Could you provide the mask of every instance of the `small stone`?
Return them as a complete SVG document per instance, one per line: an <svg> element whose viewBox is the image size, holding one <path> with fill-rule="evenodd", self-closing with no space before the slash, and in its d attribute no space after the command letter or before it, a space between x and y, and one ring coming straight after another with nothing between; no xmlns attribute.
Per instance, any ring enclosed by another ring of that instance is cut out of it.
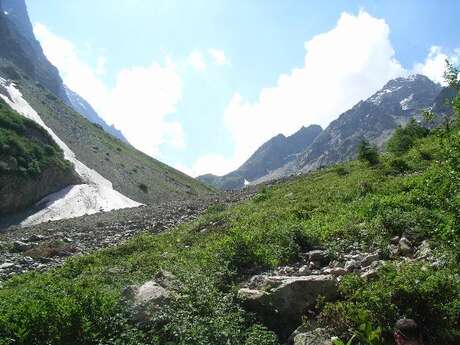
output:
<svg viewBox="0 0 460 345"><path fill-rule="evenodd" d="M0 270L6 269L10 268L14 266L14 263L7 262L0 265Z"/></svg>
<svg viewBox="0 0 460 345"><path fill-rule="evenodd" d="M416 257L421 260L430 258L432 256L432 252L431 248L430 243L428 240L424 240L419 247L416 253Z"/></svg>
<svg viewBox="0 0 460 345"><path fill-rule="evenodd" d="M361 278L366 279L372 279L376 277L378 273L378 269L370 269L365 272L361 274Z"/></svg>
<svg viewBox="0 0 460 345"><path fill-rule="evenodd" d="M341 276L342 276L348 273L348 271L344 268L339 267L335 267L330 269L329 273L336 277Z"/></svg>
<svg viewBox="0 0 460 345"><path fill-rule="evenodd" d="M397 256L399 252L398 246L394 244L390 244L388 248L389 252L390 258L393 258Z"/></svg>
<svg viewBox="0 0 460 345"><path fill-rule="evenodd" d="M329 261L328 255L326 251L322 250L313 250L307 253L307 254L309 261L311 261L320 264L327 264Z"/></svg>
<svg viewBox="0 0 460 345"><path fill-rule="evenodd" d="M396 245L399 243L400 237L398 236L394 236L396 237L393 237L390 241L391 244Z"/></svg>
<svg viewBox="0 0 460 345"><path fill-rule="evenodd" d="M360 266L358 262L357 261L352 259L353 260L348 260L345 264L344 269L348 272L352 272L356 269L359 269Z"/></svg>
<svg viewBox="0 0 460 345"><path fill-rule="evenodd" d="M362 267L367 267L373 263L374 262L378 260L379 260L379 254L377 253L369 255L362 259L361 264Z"/></svg>
<svg viewBox="0 0 460 345"><path fill-rule="evenodd" d="M301 267L300 268L298 272L299 275L305 276L311 274L311 271L309 267L307 266L309 265L305 265Z"/></svg>
<svg viewBox="0 0 460 345"><path fill-rule="evenodd" d="M402 237L399 242L398 247L398 253L402 256L407 256L411 255L413 251L411 242L406 238L404 237Z"/></svg>
<svg viewBox="0 0 460 345"><path fill-rule="evenodd" d="M34 246L34 244L22 242L23 241L15 241L13 244L14 250L18 252L24 252L29 250L33 248Z"/></svg>
<svg viewBox="0 0 460 345"><path fill-rule="evenodd" d="M41 235L37 234L33 234L25 241L30 242L37 242L44 241L48 239L48 237Z"/></svg>

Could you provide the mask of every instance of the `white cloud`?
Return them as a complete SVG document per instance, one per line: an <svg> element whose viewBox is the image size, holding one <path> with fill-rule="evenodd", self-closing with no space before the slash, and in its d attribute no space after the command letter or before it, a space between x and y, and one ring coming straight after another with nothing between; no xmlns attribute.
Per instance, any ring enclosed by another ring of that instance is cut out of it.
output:
<svg viewBox="0 0 460 345"><path fill-rule="evenodd" d="M198 51L193 51L189 56L187 60L189 64L190 65L195 69L199 71L201 71L205 69L206 68L206 64L203 57L202 53Z"/></svg>
<svg viewBox="0 0 460 345"><path fill-rule="evenodd" d="M233 96L222 118L232 136L234 144L234 155L228 159L217 155L199 159L193 170L205 173L200 168L205 161L209 172L222 174L237 168L263 143L279 133L290 135L299 129L302 125L317 124L326 126L340 114L350 108L360 100L367 98L380 88L390 79L408 74L395 58L395 53L389 38L390 29L384 20L375 18L362 10L358 15L342 14L335 28L327 32L318 35L305 43L305 63L303 67L294 69L288 73L281 75L275 85L261 90L257 101L253 102L246 101L238 92Z"/></svg>
<svg viewBox="0 0 460 345"><path fill-rule="evenodd" d="M434 81L442 85L446 85L443 75L446 68L446 59L455 64L458 64L460 60L460 49L456 49L450 54L444 52L442 48L438 46L432 46L427 57L423 63L416 63L413 68L414 72L425 75Z"/></svg>
<svg viewBox="0 0 460 345"><path fill-rule="evenodd" d="M101 56L97 58L96 71L95 71L97 75L101 75L101 76L105 74L106 72L106 67L107 59L103 56Z"/></svg>
<svg viewBox="0 0 460 345"><path fill-rule="evenodd" d="M230 63L229 59L228 59L223 50L212 48L208 50L208 51L214 63L219 66L226 65Z"/></svg>
<svg viewBox="0 0 460 345"><path fill-rule="evenodd" d="M119 72L114 86L110 87L99 77L105 73L106 61L104 57L98 57L94 69L80 58L79 52L73 43L54 34L45 26L37 23L34 27L35 34L41 43L47 57L60 71L65 83L92 104L98 113L109 123L121 129L129 141L137 148L151 155L159 154L160 145L166 144L180 150L185 146L183 129L180 123L176 121L168 121L167 115L173 113L182 95L182 81L175 65L169 59L163 64L156 62L146 67L136 67L125 69Z"/></svg>

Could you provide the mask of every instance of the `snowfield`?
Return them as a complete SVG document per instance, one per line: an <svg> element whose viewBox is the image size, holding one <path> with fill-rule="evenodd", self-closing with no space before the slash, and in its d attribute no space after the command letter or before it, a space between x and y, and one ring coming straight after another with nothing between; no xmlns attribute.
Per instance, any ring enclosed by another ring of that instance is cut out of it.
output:
<svg viewBox="0 0 460 345"><path fill-rule="evenodd" d="M69 147L45 124L37 113L28 103L23 97L20 91L12 83L0 78L0 97L10 106L19 113L44 127L63 151L65 158L74 164L76 171L85 183L80 185L71 186L67 187L60 191L49 195L36 204L44 206L41 210L25 219L20 226L28 226L48 221L76 217L88 214L92 214L103 211L107 211L124 208L138 207L143 204L134 201L114 190L111 182L94 170L89 168L77 159L75 155Z"/></svg>

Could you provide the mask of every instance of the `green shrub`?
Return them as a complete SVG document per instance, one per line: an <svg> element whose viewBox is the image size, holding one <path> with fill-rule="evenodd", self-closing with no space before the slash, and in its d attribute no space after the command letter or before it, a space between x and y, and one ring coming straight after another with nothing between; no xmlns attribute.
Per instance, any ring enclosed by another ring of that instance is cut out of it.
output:
<svg viewBox="0 0 460 345"><path fill-rule="evenodd" d="M379 159L379 155L377 147L375 145L371 145L368 141L363 139L358 146L358 156L359 160L367 162L369 165L373 166L378 164L380 160Z"/></svg>
<svg viewBox="0 0 460 345"><path fill-rule="evenodd" d="M416 140L428 136L429 130L419 124L415 119L411 119L408 124L404 127L400 127L396 129L394 133L388 142L387 147L389 151L397 155L400 155L406 152L411 148L412 148Z"/></svg>
<svg viewBox="0 0 460 345"><path fill-rule="evenodd" d="M402 174L407 172L411 170L411 169L407 161L401 158L395 158L390 160L388 169L388 173L393 174Z"/></svg>
<svg viewBox="0 0 460 345"><path fill-rule="evenodd" d="M149 190L147 185L143 183L141 183L138 185L139 189L145 193L148 193Z"/></svg>
<svg viewBox="0 0 460 345"><path fill-rule="evenodd" d="M249 331L244 345L279 345L279 343L276 335L265 327L258 325L254 325Z"/></svg>
<svg viewBox="0 0 460 345"><path fill-rule="evenodd" d="M401 318L411 318L420 324L426 340L428 344L438 344L455 345L460 341L460 289L458 273L449 269L435 270L424 268L418 264L407 264L400 268L390 265L386 266L379 274L378 279L372 282L368 282L356 276L348 276L340 283L340 288L344 301L329 304L323 311L322 319L335 327L338 332L345 332L350 328L359 330L362 323L360 316L366 313L369 325L376 324L382 327L382 335L388 342L392 337L392 329L397 320Z"/></svg>

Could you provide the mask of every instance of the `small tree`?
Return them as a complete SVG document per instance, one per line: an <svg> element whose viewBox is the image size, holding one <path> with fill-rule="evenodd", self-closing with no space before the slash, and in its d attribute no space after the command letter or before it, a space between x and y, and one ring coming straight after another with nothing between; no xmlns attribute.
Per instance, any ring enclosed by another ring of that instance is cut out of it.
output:
<svg viewBox="0 0 460 345"><path fill-rule="evenodd" d="M422 114L424 124L429 127L433 126L437 117L437 116L433 111L429 110L424 110Z"/></svg>
<svg viewBox="0 0 460 345"><path fill-rule="evenodd" d="M359 145L358 146L358 159L367 162L369 165L374 166L378 164L379 162L379 155L378 150L376 146L369 143L366 139L362 139Z"/></svg>
<svg viewBox="0 0 460 345"><path fill-rule="evenodd" d="M413 118L412 118L405 127L401 127L397 128L392 136L388 142L387 147L390 152L400 155L408 151L414 144L417 139L425 137L429 134L429 130L421 125Z"/></svg>

